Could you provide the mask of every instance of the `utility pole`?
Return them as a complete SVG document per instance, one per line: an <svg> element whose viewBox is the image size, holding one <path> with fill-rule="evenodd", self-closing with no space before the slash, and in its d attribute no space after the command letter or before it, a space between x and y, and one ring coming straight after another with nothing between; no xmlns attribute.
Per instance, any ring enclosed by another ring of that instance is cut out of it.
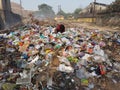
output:
<svg viewBox="0 0 120 90"><path fill-rule="evenodd" d="M22 0L20 0L20 4L21 14L21 19L23 16L22 5Z"/></svg>
<svg viewBox="0 0 120 90"><path fill-rule="evenodd" d="M58 11L60 14L61 10L61 5L58 5Z"/></svg>
<svg viewBox="0 0 120 90"><path fill-rule="evenodd" d="M95 19L96 15L95 17L96 10L95 6L96 2L96 0L94 0L93 5L93 22L95 22L96 18Z"/></svg>

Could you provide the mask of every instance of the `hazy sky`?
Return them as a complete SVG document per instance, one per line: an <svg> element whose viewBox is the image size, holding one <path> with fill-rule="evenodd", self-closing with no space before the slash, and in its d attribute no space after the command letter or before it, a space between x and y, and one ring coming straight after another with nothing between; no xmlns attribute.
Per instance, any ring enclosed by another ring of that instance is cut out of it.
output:
<svg viewBox="0 0 120 90"><path fill-rule="evenodd" d="M21 0L22 1L22 5L25 9L32 10L38 10L38 5L43 4L44 3L49 5L52 6L54 11L57 12L58 10L58 5L61 5L62 10L66 12L73 12L75 9L80 7L83 8L88 5L90 4L88 3L95 1L93 0ZM112 3L112 2L116 0L95 0L98 2L108 4ZM19 3L20 3L20 0L11 0L12 1Z"/></svg>

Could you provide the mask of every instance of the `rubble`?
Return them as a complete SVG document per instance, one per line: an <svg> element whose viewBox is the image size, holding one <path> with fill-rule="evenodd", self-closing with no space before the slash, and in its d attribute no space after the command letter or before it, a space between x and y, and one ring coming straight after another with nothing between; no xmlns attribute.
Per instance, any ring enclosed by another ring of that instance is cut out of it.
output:
<svg viewBox="0 0 120 90"><path fill-rule="evenodd" d="M15 31L13 31L5 33L0 34L0 90L56 90L99 90L113 90L119 90L120 88L115 89L111 87L111 89L109 89L111 84L117 85L120 84L120 33L118 32L112 33L114 32L107 31L91 30L87 30L83 27L79 28L66 28L66 31L62 33L58 32L59 33L54 33L55 27L48 26L39 26L35 24L30 24L28 25L26 24L20 27L15 27L18 29Z"/></svg>

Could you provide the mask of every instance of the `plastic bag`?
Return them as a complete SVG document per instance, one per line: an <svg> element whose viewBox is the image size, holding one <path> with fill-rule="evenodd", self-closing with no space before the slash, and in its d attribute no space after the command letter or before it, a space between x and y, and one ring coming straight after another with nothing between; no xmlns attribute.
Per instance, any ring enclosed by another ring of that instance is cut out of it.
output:
<svg viewBox="0 0 120 90"><path fill-rule="evenodd" d="M71 66L67 66L63 64L62 65L61 63L57 69L59 71L69 73L73 72L74 70Z"/></svg>

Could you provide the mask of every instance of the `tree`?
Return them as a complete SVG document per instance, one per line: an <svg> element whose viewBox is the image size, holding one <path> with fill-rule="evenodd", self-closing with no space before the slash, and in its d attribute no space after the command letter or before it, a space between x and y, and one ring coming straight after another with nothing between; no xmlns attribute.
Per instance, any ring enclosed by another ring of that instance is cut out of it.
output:
<svg viewBox="0 0 120 90"><path fill-rule="evenodd" d="M66 14L62 9L56 14L59 15L63 15L65 18Z"/></svg>
<svg viewBox="0 0 120 90"><path fill-rule="evenodd" d="M46 4L42 4L38 6L39 10L43 9L50 10L52 9L52 7Z"/></svg>
<svg viewBox="0 0 120 90"><path fill-rule="evenodd" d="M108 11L111 12L120 12L120 0L115 0L115 2L114 2L108 6Z"/></svg>
<svg viewBox="0 0 120 90"><path fill-rule="evenodd" d="M76 8L78 9L75 9L74 13L73 13L75 18L79 17L79 15L82 10L81 8Z"/></svg>
<svg viewBox="0 0 120 90"><path fill-rule="evenodd" d="M46 4L42 4L38 6L39 11L36 11L34 14L34 16L38 19L45 19L49 18L50 19L51 18L52 20L55 16L55 13L52 8L52 7Z"/></svg>

